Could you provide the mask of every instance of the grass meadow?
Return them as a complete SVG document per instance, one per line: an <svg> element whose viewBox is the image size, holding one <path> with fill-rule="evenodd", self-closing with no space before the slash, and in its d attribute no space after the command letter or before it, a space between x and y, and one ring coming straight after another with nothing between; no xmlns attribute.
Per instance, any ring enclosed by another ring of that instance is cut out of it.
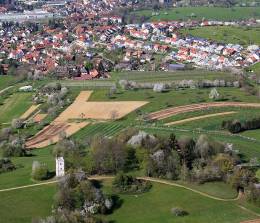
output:
<svg viewBox="0 0 260 223"><path fill-rule="evenodd" d="M179 8L165 9L160 10L158 16L152 16L153 10L142 10L134 12L135 15L142 16L149 16L151 21L170 20L183 20L194 19L199 20L203 19L228 21L233 20L241 20L253 18L259 18L260 16L259 7L234 7L230 8L218 7L183 7Z"/></svg>
<svg viewBox="0 0 260 223"><path fill-rule="evenodd" d="M19 118L32 104L32 95L31 93L27 93L17 92L19 93L14 93L9 96L5 99L4 99L2 104L0 106L0 124L3 123L7 123L11 122L13 118Z"/></svg>
<svg viewBox="0 0 260 223"><path fill-rule="evenodd" d="M209 222L236 223L244 220L257 218L252 214L243 210L238 207L239 202L232 201L228 202L219 201L211 199L185 189L175 187L156 183L153 183L153 187L149 192L139 195L128 195L116 194L120 203L120 207L111 214L104 217L110 222L119 223L133 223L131 222L142 223L174 222L181 223L204 223ZM7 192L1 192L0 207L0 213L1 219L5 219L5 222L12 223L24 223L31 222L31 218L45 217L51 214L51 207L56 189L56 184L42 186L23 189ZM229 192L235 194L235 192L221 185L216 184L214 185L204 185L205 192L214 190L213 194L218 194L217 191L221 193L222 197L226 197L225 193L230 197ZM176 207L182 208L189 212L189 215L184 217L176 217L171 214L171 208ZM103 181L102 186L106 194L113 194L111 187L111 181ZM10 214L10 208L15 211ZM246 203L242 205L250 205ZM257 208L255 211L259 211Z"/></svg>
<svg viewBox="0 0 260 223"><path fill-rule="evenodd" d="M250 45L254 44L259 45L260 43L260 38L259 40L260 32L260 28L238 27L217 26L211 27L203 27L187 29L184 29L180 31L183 35L190 35L207 39L218 42L229 43L246 45Z"/></svg>

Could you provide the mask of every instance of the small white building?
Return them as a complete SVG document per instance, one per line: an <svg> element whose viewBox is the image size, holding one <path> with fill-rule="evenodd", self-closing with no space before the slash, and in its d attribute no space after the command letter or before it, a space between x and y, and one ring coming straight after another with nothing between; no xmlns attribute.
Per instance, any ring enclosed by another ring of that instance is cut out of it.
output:
<svg viewBox="0 0 260 223"><path fill-rule="evenodd" d="M62 157L56 157L56 177L61 177L65 175L65 165L64 158Z"/></svg>
<svg viewBox="0 0 260 223"><path fill-rule="evenodd" d="M26 86L24 86L19 88L19 91L27 92L31 92L33 89L34 88L30 85Z"/></svg>

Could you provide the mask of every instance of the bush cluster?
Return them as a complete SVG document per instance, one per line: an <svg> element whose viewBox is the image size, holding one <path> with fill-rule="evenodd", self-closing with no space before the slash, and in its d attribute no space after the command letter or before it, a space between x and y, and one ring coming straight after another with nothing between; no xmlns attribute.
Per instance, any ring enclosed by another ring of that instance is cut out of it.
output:
<svg viewBox="0 0 260 223"><path fill-rule="evenodd" d="M125 174L121 172L122 173L117 174L113 182L113 188L116 192L121 193L132 193L136 194L139 193L143 193L149 191L152 186L152 184L148 181L143 180L139 179L136 178L131 175Z"/></svg>
<svg viewBox="0 0 260 223"><path fill-rule="evenodd" d="M15 165L12 163L10 159L6 158L2 158L1 160L0 158L0 173L11 171L15 169Z"/></svg>
<svg viewBox="0 0 260 223"><path fill-rule="evenodd" d="M234 134L237 133L244 131L249 130L259 129L260 127L260 118L252 118L254 119L243 121L237 120L233 120L223 121L222 124L222 128L227 130Z"/></svg>

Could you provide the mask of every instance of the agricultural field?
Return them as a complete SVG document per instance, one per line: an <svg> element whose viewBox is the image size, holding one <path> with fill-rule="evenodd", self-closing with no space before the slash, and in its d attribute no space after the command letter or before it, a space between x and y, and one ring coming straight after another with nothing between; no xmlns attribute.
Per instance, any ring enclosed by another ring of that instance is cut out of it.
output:
<svg viewBox="0 0 260 223"><path fill-rule="evenodd" d="M90 119L95 120L112 120L121 119L129 113L141 107L148 103L145 101L128 101L106 102L88 102L88 98L92 95L92 91L81 91L73 103L58 116L51 124L47 126L42 130L34 136L27 140L26 145L27 148L42 148L54 143L58 142L60 139L60 135L64 131L67 137L72 135L89 124L86 120Z"/></svg>
<svg viewBox="0 0 260 223"><path fill-rule="evenodd" d="M210 20L210 19L215 20L221 20L225 21L236 20L240 20L254 18L260 18L259 7L234 7L230 8L214 7L183 7L181 8L177 8L166 10L160 10L158 16L152 16L152 14L153 10L147 10L137 11L133 13L136 15L141 16L145 16L149 17L151 21L170 20L182 20L195 19L200 20L204 18Z"/></svg>
<svg viewBox="0 0 260 223"><path fill-rule="evenodd" d="M231 43L236 44L238 43L245 46L254 44L259 45L260 43L260 38L259 40L260 32L260 28L240 27L231 27L219 26L215 26L213 27L203 27L187 29L183 29L179 32L184 35L190 35L203 38L221 43Z"/></svg>
<svg viewBox="0 0 260 223"><path fill-rule="evenodd" d="M11 122L13 118L18 118L30 107L32 103L31 98L32 98L32 94L30 93L14 93L4 100L2 105L0 105L0 123L2 124Z"/></svg>

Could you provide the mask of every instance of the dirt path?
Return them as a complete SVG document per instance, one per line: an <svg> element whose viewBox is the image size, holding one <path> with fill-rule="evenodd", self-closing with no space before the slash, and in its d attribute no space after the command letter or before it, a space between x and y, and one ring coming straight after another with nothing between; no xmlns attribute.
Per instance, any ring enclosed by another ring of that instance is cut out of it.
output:
<svg viewBox="0 0 260 223"><path fill-rule="evenodd" d="M6 192L16 190L27 188L35 187L44 185L53 184L58 182L58 180L53 180L55 181L50 181L39 183L27 185L15 187L5 189L1 189L0 192Z"/></svg>
<svg viewBox="0 0 260 223"><path fill-rule="evenodd" d="M10 89L14 87L15 86L10 86L0 91L0 95L1 94Z"/></svg>
<svg viewBox="0 0 260 223"><path fill-rule="evenodd" d="M207 197L215 200L224 201L234 201L239 200L240 196L239 194L236 198L231 199L227 199L219 198L215 196L210 195L206 193L193 189L183 185L165 180L158 179L154 178L146 177L138 177L138 179L141 179L147 181L163 184L177 187L186 189L199 194L205 197ZM55 181L51 181L34 184L17 187L9 188L0 190L0 192L10 191L15 190L33 187L38 186L46 185L56 183L59 181L57 180L53 180ZM94 180L101 180L112 179L115 177L113 176L92 176L87 179Z"/></svg>
<svg viewBox="0 0 260 223"><path fill-rule="evenodd" d="M212 114L199 116L185 119L181 120L168 123L167 123L163 125L169 126L173 125L180 124L196 120L204 119L206 118L219 116L223 116L238 113L233 111L232 111L230 112L225 112Z"/></svg>
<svg viewBox="0 0 260 223"><path fill-rule="evenodd" d="M241 223L260 223L260 219L254 219L256 220L252 220L240 222Z"/></svg>
<svg viewBox="0 0 260 223"><path fill-rule="evenodd" d="M238 207L245 211L258 217L260 217L260 214L253 211L243 206L239 205L237 205ZM257 220L246 221L242 223L250 223L248 222L253 223L260 223L260 219L255 219Z"/></svg>
<svg viewBox="0 0 260 223"><path fill-rule="evenodd" d="M138 177L138 179L141 179L147 181L163 184L176 187L182 188L193 192L205 197L219 201L228 202L232 201L236 201L240 199L242 195L240 192L237 197L232 199L225 199L210 195L206 193L190 188L186 186L165 180L147 177ZM6 192L16 190L23 189L40 186L53 184L58 183L58 180L54 180L52 181L44 182L40 183L22 186L4 189L1 189L0 192ZM87 179L94 180L101 180L112 179L115 177L113 176L92 176ZM236 206L242 209L242 210L247 212L255 216L260 217L260 214L253 211L243 206L239 205ZM252 220L243 222L240 223L260 223L260 222L257 218L256 220Z"/></svg>
<svg viewBox="0 0 260 223"><path fill-rule="evenodd" d="M221 198L214 196L208 194L186 186L176 183L165 180L158 179L154 178L146 177L138 177L138 179L140 179L152 182L168 185L177 187L192 191L193 192L212 199L220 201L235 201L239 200L241 195L239 193L238 196L236 198L228 199Z"/></svg>

